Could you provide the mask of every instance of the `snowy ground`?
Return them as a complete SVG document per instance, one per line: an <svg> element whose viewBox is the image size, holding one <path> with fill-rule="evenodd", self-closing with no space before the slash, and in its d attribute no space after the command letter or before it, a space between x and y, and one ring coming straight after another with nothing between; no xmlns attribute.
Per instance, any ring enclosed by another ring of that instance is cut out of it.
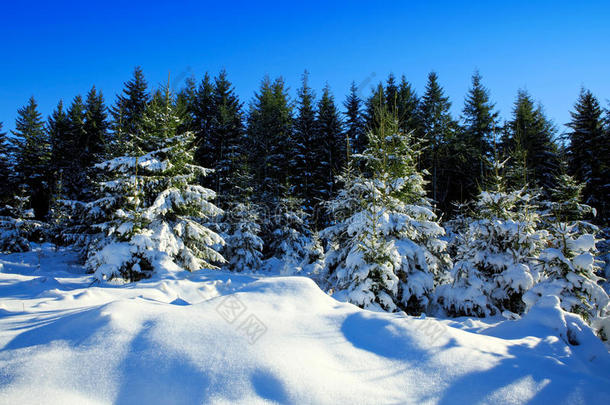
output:
<svg viewBox="0 0 610 405"><path fill-rule="evenodd" d="M445 320L417 319L396 314L381 314L362 310L327 296L309 279L298 277L264 277L212 271L178 274L176 279L152 280L126 285L89 285L93 282L74 262L73 254L46 246L36 252L0 256L0 404L83 404L88 403L147 404L216 403L345 404L426 403L459 404L483 403L610 404L610 357L605 346L586 329L581 330L550 302L518 321Z"/></svg>

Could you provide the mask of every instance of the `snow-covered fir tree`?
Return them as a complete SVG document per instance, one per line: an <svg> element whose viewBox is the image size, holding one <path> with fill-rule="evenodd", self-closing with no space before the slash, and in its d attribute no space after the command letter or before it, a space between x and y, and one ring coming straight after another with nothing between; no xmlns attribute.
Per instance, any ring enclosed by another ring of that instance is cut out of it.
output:
<svg viewBox="0 0 610 405"><path fill-rule="evenodd" d="M12 156L11 151L13 148L11 143L7 137L5 132L2 131L3 122L0 122L0 204L9 202L12 191L11 176L12 178Z"/></svg>
<svg viewBox="0 0 610 405"><path fill-rule="evenodd" d="M351 162L341 179L345 186L328 205L330 213L336 222L321 232L321 236L329 242L325 257L327 285L336 295L364 308L379 308L390 311L403 310L411 314L418 314L428 310L435 285L451 262L446 251L446 243L440 239L446 233L439 224L425 193L425 181L416 167L417 155L410 134L399 132L398 121L384 112L378 127L368 133L368 147L358 158L364 161L369 175L354 174Z"/></svg>
<svg viewBox="0 0 610 405"><path fill-rule="evenodd" d="M284 197L276 207L276 211L270 217L271 225L271 239L269 245L269 249L271 256L282 260L283 266L281 270L282 274L292 274L297 271L299 265L307 255L310 238L310 233L308 224L309 216L305 211L303 207L303 200L296 198Z"/></svg>
<svg viewBox="0 0 610 405"><path fill-rule="evenodd" d="M14 197L11 205L5 205L0 208L0 252L12 253L13 252L23 252L31 250L30 242L39 242L43 239L46 227L44 223L35 219L33 209L29 208L29 193L26 186L22 186Z"/></svg>
<svg viewBox="0 0 610 405"><path fill-rule="evenodd" d="M197 184L199 178L208 174L208 170L193 163L193 136L190 132L176 133L182 120L168 86L163 91L157 92L144 114L141 135L130 134L127 150L132 151L129 155L121 156L96 165L102 173L102 180L98 182L98 199L87 204L88 210L87 216L101 234L91 245L86 265L100 279L107 279L119 276L131 280L149 276L154 271L183 268L191 271L203 268L215 268L214 264L224 262L222 255L214 248L225 243L221 237L204 225L204 221L223 213L211 201L215 196L214 192Z"/></svg>
<svg viewBox="0 0 610 405"><path fill-rule="evenodd" d="M15 124L15 130L11 131L13 136L11 142L14 146L14 161L13 174L15 178L13 182L16 188L25 187L29 197L29 205L34 211L36 218L40 220L44 219L48 211L49 197L49 175L48 171L51 152L48 134L44 127L44 123L38 110L38 105L32 96L26 105L19 109Z"/></svg>
<svg viewBox="0 0 610 405"><path fill-rule="evenodd" d="M324 258L325 266L322 279L324 289L332 291L337 288L338 278L335 272L343 268L348 255L356 242L348 232L351 217L355 213L360 211L363 205L363 196L366 190L365 181L361 174L356 172L353 159L349 159L345 171L336 178L343 184L335 198L325 203L332 225L322 230L319 235L326 243Z"/></svg>
<svg viewBox="0 0 610 405"><path fill-rule="evenodd" d="M455 257L457 252L457 248L459 244L459 240L460 234L463 234L468 228L471 221L470 215L472 202L461 203L455 204L454 213L452 218L444 222L443 225L446 231L446 239L448 243L447 250L450 256L451 257Z"/></svg>
<svg viewBox="0 0 610 405"><path fill-rule="evenodd" d="M523 297L529 308L545 295L554 295L559 298L563 309L580 315L589 322L597 317L610 315L608 306L609 300L608 295L598 283L603 279L596 274L601 270L596 259L596 240L593 234L584 232L579 227L577 223L568 223L562 222L554 224L550 230L550 247L543 250L538 257L538 270L542 279Z"/></svg>
<svg viewBox="0 0 610 405"><path fill-rule="evenodd" d="M223 236L226 242L222 253L227 260L226 267L232 271L256 271L262 267L262 262L264 243L261 237L261 207L254 202L253 195L253 177L247 162L247 157L243 150L239 151L235 148L229 164L232 168L228 181L231 185L231 192L225 194L224 201L227 207L220 225L223 230Z"/></svg>
<svg viewBox="0 0 610 405"><path fill-rule="evenodd" d="M456 241L454 263L451 282L437 287L437 298L449 315L486 316L508 311L512 313L522 313L526 307L521 297L539 280L534 260L546 244L547 232L538 229L540 218L533 204L533 195L523 188L507 192L501 172L505 163L496 160L493 165L494 171L487 191L482 191L473 205L468 227L459 234Z"/></svg>
<svg viewBox="0 0 610 405"><path fill-rule="evenodd" d="M306 253L304 258L297 270L297 272L312 279L317 282L322 282L320 278L323 274L324 266L324 251L319 233L317 232L313 232L305 249Z"/></svg>
<svg viewBox="0 0 610 405"><path fill-rule="evenodd" d="M550 190L550 201L544 201L541 203L543 211L543 220L549 224L571 222L581 222L588 217L592 217L596 215L595 209L588 205L582 203L582 192L585 185L577 181L573 176L569 175L564 172L555 179L556 186Z"/></svg>
<svg viewBox="0 0 610 405"><path fill-rule="evenodd" d="M562 173L557 180L557 187L551 190L552 202L546 202L545 222L550 234L549 247L543 250L538 259L538 264L541 280L524 296L524 300L530 308L544 295L554 295L558 297L563 309L580 315L589 322L610 316L609 297L600 284L603 279L597 275L602 271L599 266L596 235L598 231L597 227L584 221L585 216L595 212L593 208L581 202L581 193L584 185L579 183L571 176Z"/></svg>
<svg viewBox="0 0 610 405"><path fill-rule="evenodd" d="M263 242L260 236L261 228L259 224L259 214L255 205L249 202L237 203L229 210L226 213L228 217L225 221L228 227L227 237L225 237L226 243L224 251L224 255L228 261L227 266L229 270L241 272L246 270L255 271L261 268L262 264L262 258Z"/></svg>

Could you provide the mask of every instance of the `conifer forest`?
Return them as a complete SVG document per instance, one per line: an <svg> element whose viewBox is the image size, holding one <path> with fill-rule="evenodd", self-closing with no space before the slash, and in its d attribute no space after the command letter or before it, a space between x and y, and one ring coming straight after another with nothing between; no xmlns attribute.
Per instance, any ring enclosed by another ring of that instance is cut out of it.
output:
<svg viewBox="0 0 610 405"><path fill-rule="evenodd" d="M57 99L53 111L45 117L32 83L32 98L14 101L17 120L0 124L0 403L243 404L511 403L610 404L610 94L596 94L583 84L571 102L568 123L552 119L534 91L515 88L510 111L502 111L482 68L463 78L465 95L450 98L442 74L432 71L417 79L399 71L363 84L355 77L347 94L333 91L332 77L324 86L305 69L297 80L266 74L247 97L232 80L231 68L173 79L173 72L159 85L148 79L143 68L136 66L117 94L105 94L94 81L73 99Z"/></svg>
<svg viewBox="0 0 610 405"><path fill-rule="evenodd" d="M391 75L363 97L354 83L346 100L336 101L328 84L317 96L305 71L295 100L291 98L282 78L265 78L247 106L237 96L226 71L187 80L185 87L176 92L167 85L151 89L138 66L112 105L107 106L103 94L94 87L65 105L62 100L46 120L39 114L34 96L19 110L14 132L2 135L2 251L10 252L29 251L31 242L47 242L78 248L84 266L100 280L119 278L135 282L167 267L167 262L190 271L206 268L226 268L236 272L260 269L267 258L281 259L286 273L308 272L323 287L345 291L347 300L364 308L375 307L417 315L437 304L453 315L487 315L509 310L520 315L548 289L561 286L562 307L593 320L602 314L609 298L597 283L603 275L598 261L590 260L582 269L576 265L582 256L597 257L608 219L610 152L610 114L592 93L583 88L571 112L570 131L563 138L530 94L518 91L510 121L500 122L490 93L478 71L473 74L460 118L449 114L450 102L435 72L429 74L424 92L419 96L405 77Z"/></svg>

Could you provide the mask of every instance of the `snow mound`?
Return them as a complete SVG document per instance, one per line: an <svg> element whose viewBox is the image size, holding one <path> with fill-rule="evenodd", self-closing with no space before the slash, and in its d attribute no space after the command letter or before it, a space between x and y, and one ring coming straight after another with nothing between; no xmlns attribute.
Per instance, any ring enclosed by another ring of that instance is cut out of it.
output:
<svg viewBox="0 0 610 405"><path fill-rule="evenodd" d="M216 271L176 274L174 279L154 279L126 285L94 284L91 276L60 270L60 264L70 262L69 253L44 250L40 269L35 265L37 253L3 256L0 277L0 403L91 404L226 404L231 403L256 404L471 403L529 403L602 404L610 402L610 355L579 318L562 311L553 297L542 297L529 314L518 320L485 322L469 319L446 320L366 311L335 300L322 292L311 279L300 277L265 277Z"/></svg>

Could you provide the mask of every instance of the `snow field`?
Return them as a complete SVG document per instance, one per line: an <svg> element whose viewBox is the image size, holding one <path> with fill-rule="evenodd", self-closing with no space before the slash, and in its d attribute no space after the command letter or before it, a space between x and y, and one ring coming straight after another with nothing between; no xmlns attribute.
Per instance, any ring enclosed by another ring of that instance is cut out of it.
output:
<svg viewBox="0 0 610 405"><path fill-rule="evenodd" d="M578 318L561 310L558 301L545 297L520 320L461 318L446 320L367 311L329 297L309 279L209 271L176 273L174 279L153 279L125 285L100 284L76 266L71 252L45 245L34 252L1 256L0 278L0 403L5 404L111 404L279 403L284 404L429 404L478 403L511 404L529 403L604 404L610 400L610 356L604 346ZM261 322L264 331L251 340L246 321L251 315ZM239 303L234 312L226 309L229 302Z"/></svg>

